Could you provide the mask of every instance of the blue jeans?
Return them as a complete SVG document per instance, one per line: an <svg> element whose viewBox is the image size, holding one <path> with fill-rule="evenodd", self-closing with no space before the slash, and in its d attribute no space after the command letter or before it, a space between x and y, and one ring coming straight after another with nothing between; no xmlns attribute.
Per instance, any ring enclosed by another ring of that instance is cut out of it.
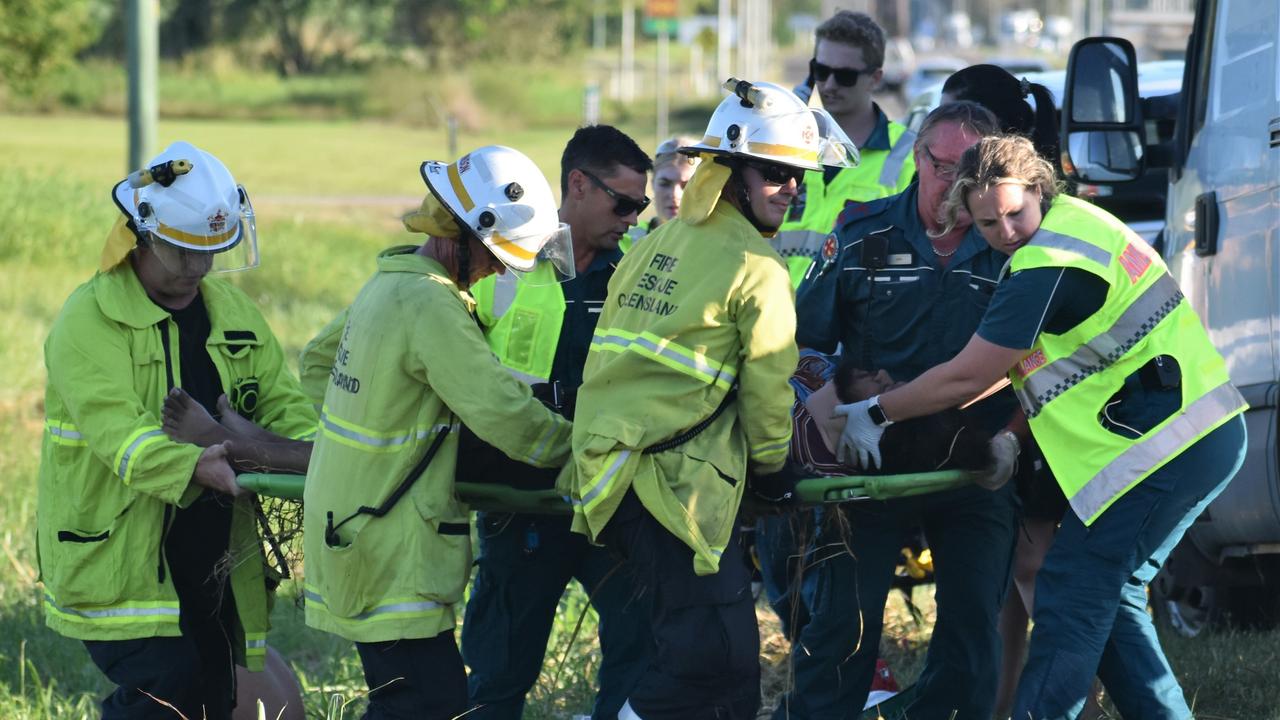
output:
<svg viewBox="0 0 1280 720"><path fill-rule="evenodd" d="M879 651L884 609L906 528L922 525L935 559L937 618L924 668L905 712L914 720L989 720L993 711L1000 651L996 620L1007 588L1016 528L1016 499L1012 485L993 492L975 486L892 501L847 503L838 511L825 511L816 543L809 548L803 594L811 617L793 644L794 687L782 700L774 714L775 720L858 718L865 704ZM836 526L840 513L847 521L847 529Z"/></svg>
<svg viewBox="0 0 1280 720"><path fill-rule="evenodd" d="M1161 648L1147 610L1146 587L1196 517L1224 489L1243 463L1247 439L1242 415L1211 432L1125 494L1087 528L1073 512L1067 512L1037 579L1034 621L1027 662L1018 687L1014 718L1038 720L1076 718L1082 709L1096 673L1125 720L1192 718L1191 712Z"/></svg>
<svg viewBox="0 0 1280 720"><path fill-rule="evenodd" d="M462 655L470 669L468 688L471 710L465 717L470 720L522 717L525 697L538 678L561 597L569 581L575 578L582 584L598 614L602 660L598 675L599 690L593 710L595 720L612 720L647 667L652 653L649 598L638 594L633 568L602 547L592 546L583 535L569 531L570 520L556 517L498 513L478 513L477 522L480 549L476 574L461 633Z"/></svg>

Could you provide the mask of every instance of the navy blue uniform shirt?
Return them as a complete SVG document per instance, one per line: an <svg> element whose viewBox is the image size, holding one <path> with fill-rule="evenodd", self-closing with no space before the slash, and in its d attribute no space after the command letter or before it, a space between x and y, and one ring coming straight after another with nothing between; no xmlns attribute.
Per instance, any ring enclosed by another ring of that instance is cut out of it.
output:
<svg viewBox="0 0 1280 720"><path fill-rule="evenodd" d="M565 389L575 389L580 385L593 334L608 292L608 283L623 254L620 250L598 251L589 267L561 285L566 305L564 318L549 379L560 382Z"/></svg>

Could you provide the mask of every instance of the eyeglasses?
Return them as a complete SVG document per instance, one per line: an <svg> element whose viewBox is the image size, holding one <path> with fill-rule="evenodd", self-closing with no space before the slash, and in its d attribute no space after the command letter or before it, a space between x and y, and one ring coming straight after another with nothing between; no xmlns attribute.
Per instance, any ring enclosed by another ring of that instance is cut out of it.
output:
<svg viewBox="0 0 1280 720"><path fill-rule="evenodd" d="M927 145L923 145L923 150L925 155L934 169L935 173L940 180L951 181L955 179L957 172L957 163L941 163L931 151Z"/></svg>
<svg viewBox="0 0 1280 720"><path fill-rule="evenodd" d="M745 165L756 170L761 176L765 183L775 185L782 186L793 180L798 185L802 182L805 174L805 169L773 163L755 162L750 162Z"/></svg>
<svg viewBox="0 0 1280 720"><path fill-rule="evenodd" d="M852 86L857 83L862 73L875 72L872 68L860 70L852 68L838 68L819 63L815 58L810 60L809 69L816 82L825 82L830 75L834 74L837 84L844 86Z"/></svg>
<svg viewBox="0 0 1280 720"><path fill-rule="evenodd" d="M638 200L618 192L606 184L592 173L582 168L576 168L595 185L615 201L614 214L619 217L625 217L634 213L638 215L646 209L651 201L649 197L645 196Z"/></svg>

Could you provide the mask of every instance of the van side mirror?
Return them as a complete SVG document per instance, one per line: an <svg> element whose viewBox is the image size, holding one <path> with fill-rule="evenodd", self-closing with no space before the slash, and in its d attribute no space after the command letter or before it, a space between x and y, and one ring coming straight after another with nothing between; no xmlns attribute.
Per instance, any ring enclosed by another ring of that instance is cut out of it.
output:
<svg viewBox="0 0 1280 720"><path fill-rule="evenodd" d="M1142 175L1144 160L1144 136L1137 87L1137 66L1135 49L1128 40L1112 37L1091 37L1077 42L1070 52L1062 110L1062 165L1065 172L1074 179L1093 184L1108 184L1131 181Z"/></svg>

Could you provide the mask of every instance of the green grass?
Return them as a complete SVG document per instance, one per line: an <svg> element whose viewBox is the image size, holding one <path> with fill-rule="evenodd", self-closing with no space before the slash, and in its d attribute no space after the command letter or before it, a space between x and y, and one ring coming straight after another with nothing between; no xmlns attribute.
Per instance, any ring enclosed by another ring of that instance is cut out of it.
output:
<svg viewBox="0 0 1280 720"><path fill-rule="evenodd" d="M105 234L116 215L107 191L124 174L125 127L120 121L96 117L0 117L0 288L0 366L6 370L0 388L0 719L77 718L94 715L96 699L108 689L80 644L45 629L35 590L34 508L45 376L40 346L68 292L92 275ZM396 217L424 192L416 167L422 159L446 157L441 132L383 123L297 121L264 123L242 121L166 120L161 126L161 142L183 138L205 146L223 158L254 197L260 220L262 267L234 278L258 303L291 355L353 297L373 268L373 254L382 247L416 240L399 227ZM1280 666L1280 633L1215 635L1194 640L1165 637L1171 661L1200 718L1280 719L1276 667ZM284 594L276 606L270 643L286 655L303 680L308 717L359 717L365 684L351 644L306 628L294 599ZM595 620L577 589L565 596L540 682L531 694L527 718L561 718L590 709L592 675L599 660ZM891 602L882 653L904 686L919 673L934 616L930 594L922 587L914 598L924 611L925 623L917 627L897 599ZM502 141L527 152L556 180L558 156L569 130L530 130L463 134L462 147ZM766 699L771 701L786 683L786 648L768 611L761 611ZM401 200L340 203L342 198L387 196ZM575 624L584 611L588 614L575 644L568 645ZM637 134L647 147L654 139Z"/></svg>

